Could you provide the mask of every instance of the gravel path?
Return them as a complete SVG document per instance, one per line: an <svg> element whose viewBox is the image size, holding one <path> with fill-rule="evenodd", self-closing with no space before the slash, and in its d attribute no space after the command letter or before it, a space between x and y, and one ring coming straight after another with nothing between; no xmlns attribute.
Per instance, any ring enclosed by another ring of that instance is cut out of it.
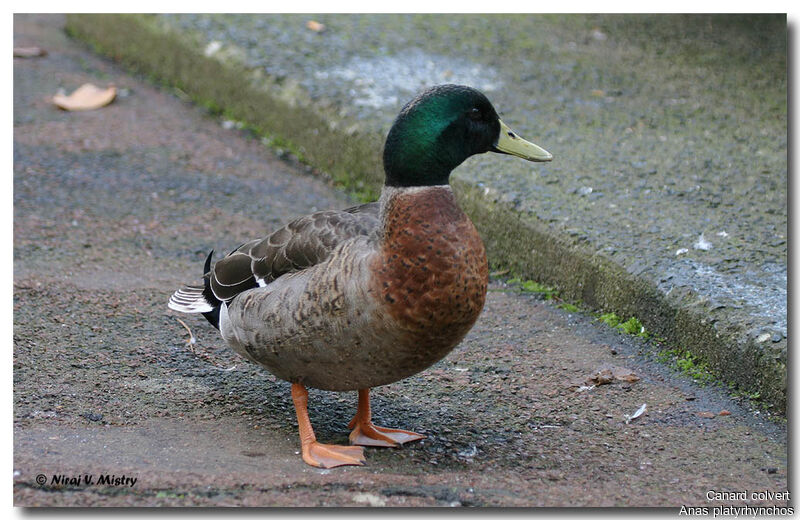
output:
<svg viewBox="0 0 800 520"><path fill-rule="evenodd" d="M228 129L201 110L124 72L64 36L62 16L15 16L15 45L40 45L50 53L44 58L14 60L14 501L17 506L294 505L657 506L744 504L787 504L781 497L743 502L706 501L708 490L781 492L787 488L786 428L766 421L711 388L701 388L652 361L645 343L494 280L484 314L460 347L434 367L408 380L374 390L373 407L377 422L427 433L428 439L398 450L367 449L367 466L320 471L302 464L288 384L235 356L202 319L185 319L198 341L190 350L185 330L165 305L170 292L197 275L208 249L226 250L299 214L352 202L301 166L275 156L241 130ZM311 390L310 408L319 439L345 443L357 396ZM70 91L85 82L117 84L123 94L105 109L81 113L58 112L48 100L60 87ZM575 390L606 363L629 369L642 379L634 382L617 381L584 391ZM93 482L55 484L59 476L93 476ZM627 424L625 417L647 403L645 414Z"/></svg>

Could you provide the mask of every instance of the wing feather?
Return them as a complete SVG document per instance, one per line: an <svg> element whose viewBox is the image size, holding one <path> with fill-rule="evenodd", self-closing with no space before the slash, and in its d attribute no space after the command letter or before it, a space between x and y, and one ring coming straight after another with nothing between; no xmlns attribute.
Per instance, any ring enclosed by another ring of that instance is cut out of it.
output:
<svg viewBox="0 0 800 520"><path fill-rule="evenodd" d="M340 243L357 236L369 235L376 232L379 226L379 204L375 202L337 211L323 211L300 217L261 239L244 244L216 263L211 270L211 287L218 300L228 301L240 292L269 283L287 273L299 271L325 261Z"/></svg>

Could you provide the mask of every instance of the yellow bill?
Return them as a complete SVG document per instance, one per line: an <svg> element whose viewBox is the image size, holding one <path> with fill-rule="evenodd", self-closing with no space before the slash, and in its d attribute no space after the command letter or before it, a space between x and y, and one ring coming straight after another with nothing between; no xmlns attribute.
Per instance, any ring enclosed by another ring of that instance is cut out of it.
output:
<svg viewBox="0 0 800 520"><path fill-rule="evenodd" d="M500 119L500 133L497 141L494 146L494 151L512 155L531 161L542 162L551 161L553 157L552 154L537 145L523 139L515 133Z"/></svg>

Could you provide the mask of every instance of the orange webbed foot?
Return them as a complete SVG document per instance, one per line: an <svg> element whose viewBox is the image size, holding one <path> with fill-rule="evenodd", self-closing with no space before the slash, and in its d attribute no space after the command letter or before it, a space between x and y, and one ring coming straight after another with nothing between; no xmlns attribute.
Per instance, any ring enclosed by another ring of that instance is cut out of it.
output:
<svg viewBox="0 0 800 520"><path fill-rule="evenodd" d="M331 468L346 465L364 465L365 461L364 451L362 447L324 444L317 442L308 414L307 406L308 402L308 392L302 384L294 383L292 387L292 395L297 415L300 436L303 461L312 466L322 468Z"/></svg>
<svg viewBox="0 0 800 520"><path fill-rule="evenodd" d="M377 426L370 422L365 423L361 422L356 424L349 437L351 444L363 446L386 447L398 447L403 444L425 438L425 435L414 432L398 429L386 428Z"/></svg>
<svg viewBox="0 0 800 520"><path fill-rule="evenodd" d="M314 441L303 446L302 455L303 461L312 466L322 468L330 468L347 465L365 465L365 458L363 448L356 446L345 446L324 444Z"/></svg>
<svg viewBox="0 0 800 520"><path fill-rule="evenodd" d="M374 425L371 421L371 411L369 401L369 389L360 389L358 410L355 416L351 421L349 425L352 431L349 437L351 444L364 446L385 447L398 447L405 443L423 439L425 435L410 431L382 427Z"/></svg>

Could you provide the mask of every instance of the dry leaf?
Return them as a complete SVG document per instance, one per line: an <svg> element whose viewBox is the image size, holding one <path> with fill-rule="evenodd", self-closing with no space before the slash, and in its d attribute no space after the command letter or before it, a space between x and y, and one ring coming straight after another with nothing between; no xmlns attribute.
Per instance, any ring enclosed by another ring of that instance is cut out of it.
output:
<svg viewBox="0 0 800 520"><path fill-rule="evenodd" d="M582 380L574 380L569 383L568 388L581 392L589 390L602 385L613 383L617 381L631 383L639 381L640 377L627 368L617 366L608 364L604 364L597 369L592 375Z"/></svg>
<svg viewBox="0 0 800 520"><path fill-rule="evenodd" d="M723 416L727 416L731 415L731 412L725 409L722 409L718 414L718 415Z"/></svg>
<svg viewBox="0 0 800 520"><path fill-rule="evenodd" d="M615 381L632 382L640 381L640 377L635 374L630 370L626 368L612 365L603 365L591 376L584 382L587 384L591 384L598 385L609 384Z"/></svg>
<svg viewBox="0 0 800 520"><path fill-rule="evenodd" d="M48 54L44 49L34 46L29 47L14 47L14 57L18 57L25 58L45 56Z"/></svg>
<svg viewBox="0 0 800 520"><path fill-rule="evenodd" d="M593 376L590 376L587 380L587 382L591 382L595 385L600 385L613 383L614 379L613 371L608 368L598 370Z"/></svg>
<svg viewBox="0 0 800 520"><path fill-rule="evenodd" d="M641 378L637 375L631 371L623 368L619 372L615 372L614 375L616 380L631 383L639 381Z"/></svg>
<svg viewBox="0 0 800 520"><path fill-rule="evenodd" d="M105 106L112 102L116 95L117 91L116 87L112 86L106 89L102 89L97 87L92 84L84 84L68 96L57 94L53 97L53 101L59 108L70 111L93 110Z"/></svg>
<svg viewBox="0 0 800 520"><path fill-rule="evenodd" d="M712 412L706 411L700 411L702 412L697 412L695 415L702 418L713 418L717 415Z"/></svg>
<svg viewBox="0 0 800 520"><path fill-rule="evenodd" d="M306 27L311 30L318 33L325 31L326 27L325 25L321 23L314 20L310 20L306 23Z"/></svg>

